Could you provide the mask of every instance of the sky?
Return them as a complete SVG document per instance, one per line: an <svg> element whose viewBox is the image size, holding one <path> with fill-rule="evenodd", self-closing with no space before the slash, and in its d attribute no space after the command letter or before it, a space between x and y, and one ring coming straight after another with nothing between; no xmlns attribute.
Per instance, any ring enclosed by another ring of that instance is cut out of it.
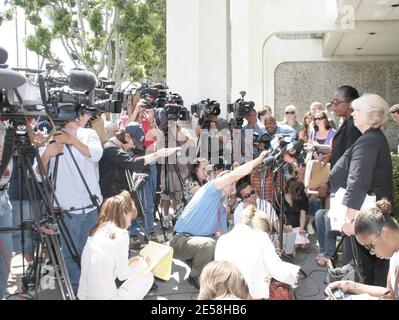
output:
<svg viewBox="0 0 399 320"><path fill-rule="evenodd" d="M25 23L24 14L22 9L18 9L17 14L17 25L15 21L4 21L0 28L0 47L2 47L8 51L8 59L7 64L11 67L18 67L39 68L39 61L37 54L36 54L25 49L24 38L35 31L27 22L26 31L25 33ZM61 48L61 50L57 50L57 54L66 66L64 70L68 70L74 66L73 65L60 43L54 43L53 48ZM0 0L0 12L4 10L4 1ZM18 53L19 59L17 59L17 42L18 44Z"/></svg>

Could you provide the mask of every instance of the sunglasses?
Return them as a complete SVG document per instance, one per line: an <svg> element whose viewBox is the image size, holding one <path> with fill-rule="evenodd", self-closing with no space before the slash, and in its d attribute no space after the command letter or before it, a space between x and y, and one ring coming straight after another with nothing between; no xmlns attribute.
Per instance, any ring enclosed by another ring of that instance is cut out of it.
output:
<svg viewBox="0 0 399 320"><path fill-rule="evenodd" d="M333 100L329 103L331 103L331 105L339 105L339 104L347 102L346 100L342 101Z"/></svg>
<svg viewBox="0 0 399 320"><path fill-rule="evenodd" d="M374 240L371 244L363 246L365 247L365 248L369 250L370 254L374 254L375 252L375 244L377 240L380 236L381 232L379 232Z"/></svg>
<svg viewBox="0 0 399 320"><path fill-rule="evenodd" d="M293 115L296 113L293 111L288 111L284 113L287 115Z"/></svg>
<svg viewBox="0 0 399 320"><path fill-rule="evenodd" d="M246 199L250 197L256 193L256 190L253 189L250 193L242 196L243 199Z"/></svg>
<svg viewBox="0 0 399 320"><path fill-rule="evenodd" d="M320 120L322 120L326 118L324 117L320 117L318 118L314 118L315 121Z"/></svg>

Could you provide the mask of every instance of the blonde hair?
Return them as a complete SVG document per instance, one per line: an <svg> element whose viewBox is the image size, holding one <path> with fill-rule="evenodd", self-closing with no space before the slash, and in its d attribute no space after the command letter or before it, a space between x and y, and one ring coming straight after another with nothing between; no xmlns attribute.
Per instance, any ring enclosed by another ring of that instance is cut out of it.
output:
<svg viewBox="0 0 399 320"><path fill-rule="evenodd" d="M92 229L89 234L89 236L93 236L100 226L107 222L112 222L118 227L125 230L128 226L126 223L125 215L129 212L132 212L132 218L135 219L137 215L137 211L134 205L130 195L128 191L124 191L119 194L113 197L108 198L103 204L100 213L99 218L96 224Z"/></svg>
<svg viewBox="0 0 399 320"><path fill-rule="evenodd" d="M198 300L211 300L230 296L240 299L246 299L250 298L248 285L241 272L233 263L226 261L214 261L207 264L202 271L200 278L200 290Z"/></svg>
<svg viewBox="0 0 399 320"><path fill-rule="evenodd" d="M352 101L352 105L353 109L357 108L362 110L365 114L367 119L368 125L372 128L384 128L388 120L389 106L387 102L380 96L376 94L363 94L362 96Z"/></svg>
<svg viewBox="0 0 399 320"><path fill-rule="evenodd" d="M242 222L247 225L253 229L258 229L264 232L269 233L271 230L271 226L268 218L265 212L258 210L253 206L249 206L242 212L241 216L242 218Z"/></svg>

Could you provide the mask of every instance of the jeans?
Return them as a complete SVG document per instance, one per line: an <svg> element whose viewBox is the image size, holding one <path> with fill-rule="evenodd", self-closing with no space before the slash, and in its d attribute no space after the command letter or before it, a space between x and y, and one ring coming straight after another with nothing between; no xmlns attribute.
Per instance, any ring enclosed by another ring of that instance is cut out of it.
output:
<svg viewBox="0 0 399 320"><path fill-rule="evenodd" d="M140 200L141 198L143 208L145 212L145 220L143 216L141 224L144 229L146 234L154 233L154 217L153 213L154 209L154 197L156 189L157 169L155 164L151 164L150 167L151 171L149 177L146 181L143 188L140 192ZM138 236L138 229L137 231L138 225L135 219L131 225L131 235Z"/></svg>
<svg viewBox="0 0 399 320"><path fill-rule="evenodd" d="M312 216L315 216L316 212L320 209L321 205L321 202L319 198L310 198L309 201L308 214Z"/></svg>
<svg viewBox="0 0 399 320"><path fill-rule="evenodd" d="M24 221L30 219L37 221L40 217L40 200L34 201L31 205L31 202L27 200L22 200L22 204L23 218ZM21 223L21 212L20 207L21 201L17 200L11 201L12 207L12 219L14 227L18 227ZM12 240L13 238L13 251L17 254L22 253L22 245L21 241L22 235L22 231L18 230L19 231L13 231ZM24 253L33 253L33 239L31 230L24 230Z"/></svg>
<svg viewBox="0 0 399 320"><path fill-rule="evenodd" d="M331 258L332 255L335 249L336 241L336 232L332 231L331 228L330 220L327 214L328 209L321 209L316 212L315 216L316 234L317 239L319 243L320 248L320 252L327 258Z"/></svg>
<svg viewBox="0 0 399 320"><path fill-rule="evenodd" d="M89 233L96 223L98 219L98 213L97 209L90 212L78 214L65 214L63 220L69 232L77 250L79 254L80 258L87 240ZM62 252L68 273L73 288L76 292L79 286L80 272L80 267L73 258L70 251L65 241L64 237L61 236L61 242Z"/></svg>
<svg viewBox="0 0 399 320"><path fill-rule="evenodd" d="M12 255L12 232L0 232L0 300L4 295L5 291L7 287L7 282L10 270L11 261ZM12 227L12 209L7 192L8 191L0 191L0 228L8 227Z"/></svg>

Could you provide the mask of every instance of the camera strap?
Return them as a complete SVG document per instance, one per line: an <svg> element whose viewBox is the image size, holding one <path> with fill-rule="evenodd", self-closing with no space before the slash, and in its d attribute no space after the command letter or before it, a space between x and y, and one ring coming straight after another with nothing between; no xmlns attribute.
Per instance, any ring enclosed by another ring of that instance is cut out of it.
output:
<svg viewBox="0 0 399 320"><path fill-rule="evenodd" d="M6 133L4 141L3 153L0 166L0 178L2 177L5 170L8 165L8 164L11 159L12 155L12 151L15 140L16 134L16 129L12 127L8 127L6 131Z"/></svg>

